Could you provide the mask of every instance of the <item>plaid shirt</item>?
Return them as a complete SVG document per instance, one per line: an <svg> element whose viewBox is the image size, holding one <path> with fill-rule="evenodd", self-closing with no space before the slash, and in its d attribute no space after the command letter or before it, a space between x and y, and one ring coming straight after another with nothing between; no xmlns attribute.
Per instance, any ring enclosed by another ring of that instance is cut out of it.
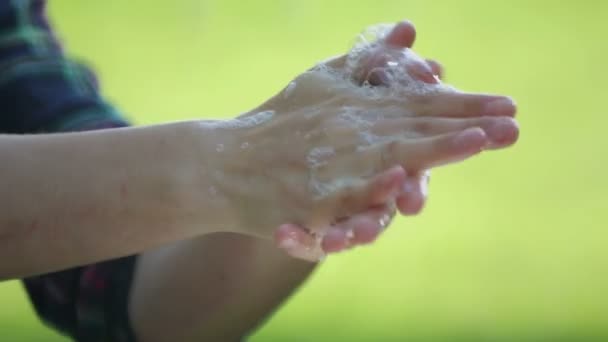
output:
<svg viewBox="0 0 608 342"><path fill-rule="evenodd" d="M0 0L0 109L0 133L24 133L57 132L118 127L128 125L116 109L106 102L100 95L94 74L82 65L65 58L61 48L50 28L45 15L45 0ZM128 297L136 256L119 259L29 278L23 281L38 314L48 324L79 341L135 341L129 325L127 309Z"/></svg>

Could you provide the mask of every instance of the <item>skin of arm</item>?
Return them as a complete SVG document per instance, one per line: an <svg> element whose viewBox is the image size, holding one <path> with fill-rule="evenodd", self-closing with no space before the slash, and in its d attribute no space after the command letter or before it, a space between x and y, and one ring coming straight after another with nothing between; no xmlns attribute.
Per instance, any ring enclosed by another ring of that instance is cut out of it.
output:
<svg viewBox="0 0 608 342"><path fill-rule="evenodd" d="M206 233L222 231L233 224L221 196L204 196L202 191L192 190L209 188L207 173L213 165L212 152L203 150L215 145L205 140L222 141L213 129L191 122L64 134L24 135L0 135L0 155L4 164L0 169L0 188L4 191L0 201L3 212L0 216L0 260L11 260L0 264L0 279L23 277L131 254L166 243Z"/></svg>
<svg viewBox="0 0 608 342"><path fill-rule="evenodd" d="M317 264L292 258L274 246L271 241L233 233L218 233L179 242L143 254L139 257L131 294L129 314L138 340L146 342L167 341L236 341L248 335L274 311L308 276Z"/></svg>

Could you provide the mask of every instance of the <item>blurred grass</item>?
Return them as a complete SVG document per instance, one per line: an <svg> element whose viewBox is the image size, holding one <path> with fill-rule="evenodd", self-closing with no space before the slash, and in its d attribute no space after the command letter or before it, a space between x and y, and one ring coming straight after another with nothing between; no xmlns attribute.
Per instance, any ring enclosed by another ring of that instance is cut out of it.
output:
<svg viewBox="0 0 608 342"><path fill-rule="evenodd" d="M522 135L517 147L434 172L430 202L422 217L398 220L376 245L329 259L307 284L254 336L253 341L389 340L540 341L608 339L608 207L606 199L608 181L605 175L608 114L604 101L608 48L606 44L608 1L477 1L473 0L351 1L298 0L242 2L234 0L108 1L56 1L51 4L51 16L72 54L90 62L99 72L106 95L140 124L204 117L230 117L259 104L316 61L346 50L357 32L369 24L410 18L418 28L417 52L441 60L447 68L448 81L462 89L510 94L518 101ZM17 282L0 283L0 329L3 341L65 341L39 323Z"/></svg>

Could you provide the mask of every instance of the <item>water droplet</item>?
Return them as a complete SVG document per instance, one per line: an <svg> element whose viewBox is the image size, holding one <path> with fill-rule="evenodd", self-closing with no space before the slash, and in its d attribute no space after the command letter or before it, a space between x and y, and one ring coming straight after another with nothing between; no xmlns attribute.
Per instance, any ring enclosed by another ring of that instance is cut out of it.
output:
<svg viewBox="0 0 608 342"><path fill-rule="evenodd" d="M241 144L241 149L245 149L249 148L250 144L247 142L245 142Z"/></svg>
<svg viewBox="0 0 608 342"><path fill-rule="evenodd" d="M219 152L217 153L224 151L224 145L222 144L217 144L216 148L216 152Z"/></svg>

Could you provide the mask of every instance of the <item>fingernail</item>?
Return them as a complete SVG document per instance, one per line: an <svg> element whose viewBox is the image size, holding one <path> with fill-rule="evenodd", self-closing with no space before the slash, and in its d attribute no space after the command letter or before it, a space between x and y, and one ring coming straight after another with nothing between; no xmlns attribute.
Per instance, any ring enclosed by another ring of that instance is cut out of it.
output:
<svg viewBox="0 0 608 342"><path fill-rule="evenodd" d="M432 69L424 62L420 62L416 61L408 65L407 69L411 76L417 79L426 83L433 84L438 82L435 76L432 72Z"/></svg>
<svg viewBox="0 0 608 342"><path fill-rule="evenodd" d="M287 249L287 250L295 248L298 244L297 241L291 238L286 238L279 243L279 247L283 249Z"/></svg>
<svg viewBox="0 0 608 342"><path fill-rule="evenodd" d="M499 144L503 144L517 139L518 131L517 124L513 121L507 121L501 120L501 121L493 125L488 128L488 135L492 142Z"/></svg>
<svg viewBox="0 0 608 342"><path fill-rule="evenodd" d="M514 116L516 107L514 101L510 98L501 98L499 99L493 100L485 104L483 111L483 115L494 116Z"/></svg>

